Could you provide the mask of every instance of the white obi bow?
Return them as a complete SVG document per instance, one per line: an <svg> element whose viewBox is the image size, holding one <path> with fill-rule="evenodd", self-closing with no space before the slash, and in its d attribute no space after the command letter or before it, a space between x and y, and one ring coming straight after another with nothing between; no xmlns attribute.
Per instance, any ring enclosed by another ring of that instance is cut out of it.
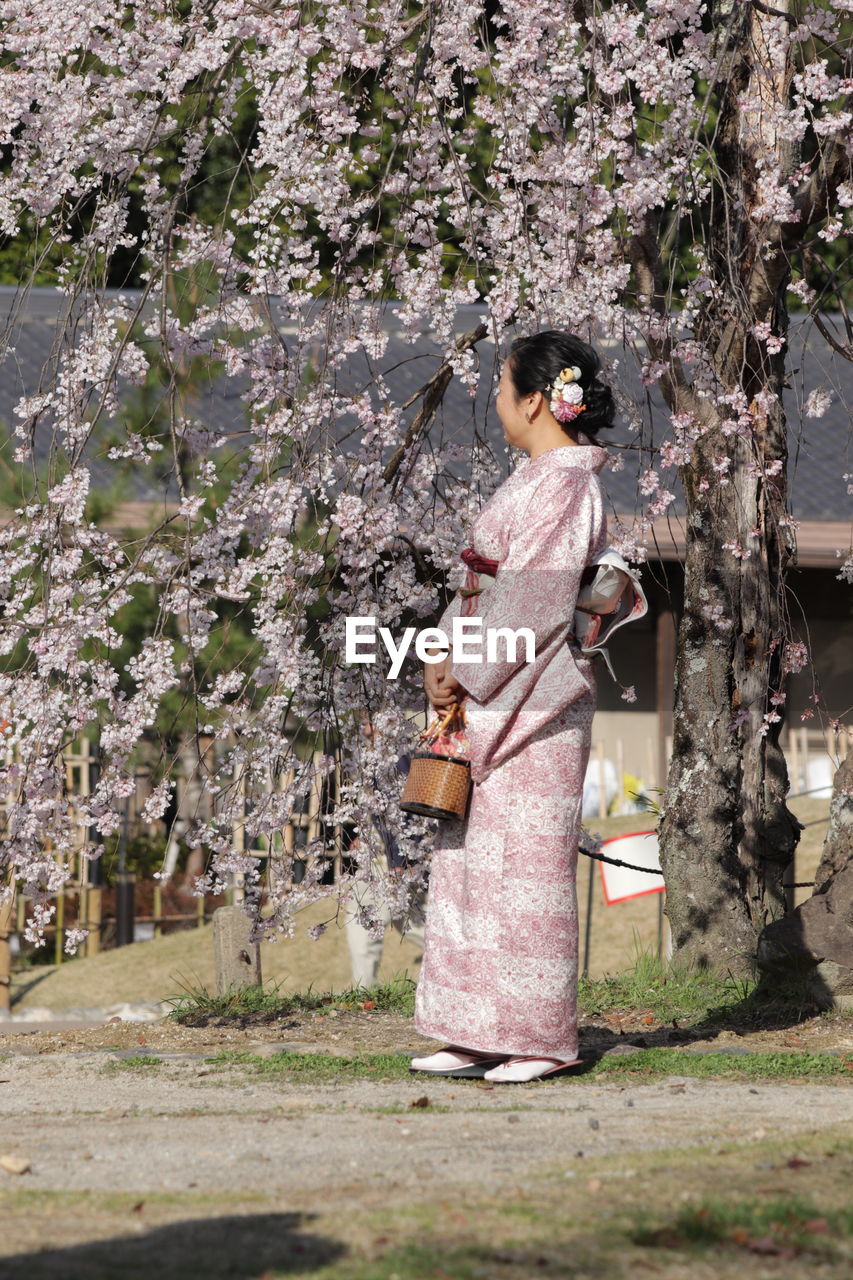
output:
<svg viewBox="0 0 853 1280"><path fill-rule="evenodd" d="M581 652L587 657L601 653L612 676L616 679L606 646L611 636L621 627L642 618L649 610L637 571L631 568L617 551L609 547L589 561L588 569L594 570L592 581L582 586L578 594L574 619L574 629Z"/></svg>

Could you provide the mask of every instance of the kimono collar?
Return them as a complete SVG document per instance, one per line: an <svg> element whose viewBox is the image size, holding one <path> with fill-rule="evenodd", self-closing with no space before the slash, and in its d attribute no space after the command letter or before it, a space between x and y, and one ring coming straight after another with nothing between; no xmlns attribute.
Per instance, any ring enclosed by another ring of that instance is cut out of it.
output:
<svg viewBox="0 0 853 1280"><path fill-rule="evenodd" d="M574 467L597 473L601 472L608 460L608 454L605 449L587 441L586 437L581 438L587 442L576 446L560 446L546 451L534 459L527 459L526 468L534 467Z"/></svg>

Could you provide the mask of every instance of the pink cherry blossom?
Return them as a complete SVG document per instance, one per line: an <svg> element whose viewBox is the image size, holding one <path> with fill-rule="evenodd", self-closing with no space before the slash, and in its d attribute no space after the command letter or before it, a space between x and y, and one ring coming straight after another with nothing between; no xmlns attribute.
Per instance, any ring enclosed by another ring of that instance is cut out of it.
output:
<svg viewBox="0 0 853 1280"><path fill-rule="evenodd" d="M3 7L0 132L8 160L0 177L0 229L22 241L55 285L58 306L52 357L16 404L10 464L27 474L49 455L45 482L27 488L0 532L0 653L26 653L21 669L0 671L3 730L0 782L11 792L1 865L33 899L32 938L53 919L52 895L120 829L138 758L167 706L180 702L214 744L190 838L210 853L199 891L242 876L256 917L261 886L270 911L256 926L274 935L290 933L297 908L331 893L320 872L342 823L369 832L379 814L413 860L410 872L382 891L398 908L422 876L417 836L400 827L398 757L412 745L411 717L423 704L413 670L393 689L380 668L346 666L341 657L345 616L371 613L386 627L435 616L476 512L503 476L507 458L486 425L488 393L513 332L565 326L601 349L625 422L613 468L636 464L639 498L633 527L611 527L612 543L640 565L654 546L654 522L672 513L675 468L710 505L742 482L765 497L774 527L791 529L781 459L762 455L763 423L779 408L779 386L724 377L705 337L726 292L697 212L718 199L719 175L705 140L727 72L718 23L703 0L577 7L548 0L453 0L422 10L344 0L299 7L244 0L131 0L126 4L18 0ZM765 266L801 231L819 161L848 126L847 84L835 62L846 4L798 10L796 24L755 9L774 66L791 60L790 92L783 107L754 79L739 99L745 149L772 133L795 156L787 170L773 153L756 158L749 238ZM126 465L159 497L150 527L123 533L89 518L97 488ZM763 377L789 357L777 315L733 310L725 321ZM638 283L639 251L659 224L695 266L681 296L676 279ZM61 750L78 735L98 735L101 770L96 787L71 810ZM296 885L290 856L276 851L283 826L321 802L330 807L306 839L315 859ZM205 157L240 132L251 113L248 149L214 191L201 191ZM185 386L196 369L215 370L215 393L234 407L228 432L208 420ZM154 600L148 631L120 670L122 611L142 589ZM177 762L161 756L142 820L161 821L176 780ZM238 610L251 642L231 670L206 671ZM828 242L842 235L853 193L847 178L814 233ZM0 356L15 364L27 283L22 280ZM728 567L752 556L745 531L720 531ZM131 420L129 395L163 390L150 422ZM551 407L562 423L583 414L575 382ZM818 386L804 400L807 419L827 414L831 392ZM716 645L727 637L716 600L702 616ZM132 260L139 288L106 290ZM798 277L789 292L810 307L815 290ZM446 378L445 401L416 392ZM365 709L379 728L371 745L362 736ZM365 845L358 873L370 874L377 855ZM346 899L356 881L345 874L331 894ZM261 843L274 854L261 865L252 852ZM847 550L838 577L853 581Z"/></svg>

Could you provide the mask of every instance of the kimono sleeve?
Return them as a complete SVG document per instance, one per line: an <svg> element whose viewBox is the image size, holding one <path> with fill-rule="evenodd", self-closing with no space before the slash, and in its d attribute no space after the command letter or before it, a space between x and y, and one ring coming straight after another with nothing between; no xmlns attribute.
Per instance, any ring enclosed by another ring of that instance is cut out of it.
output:
<svg viewBox="0 0 853 1280"><path fill-rule="evenodd" d="M571 633L582 571L604 536L606 524L598 478L583 469L560 469L538 483L510 532L508 549L494 582L484 594L476 616L482 621L482 662L452 661L451 673L479 703L488 700L527 660L527 646L522 634L513 644L508 634L526 628L533 632L537 667L541 668L540 656L556 641L561 641ZM488 661L487 639L491 631L495 660Z"/></svg>

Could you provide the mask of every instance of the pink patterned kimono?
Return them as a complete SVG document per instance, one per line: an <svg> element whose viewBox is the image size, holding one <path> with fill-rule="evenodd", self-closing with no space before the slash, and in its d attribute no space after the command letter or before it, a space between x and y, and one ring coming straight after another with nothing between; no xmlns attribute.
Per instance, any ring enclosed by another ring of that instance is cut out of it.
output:
<svg viewBox="0 0 853 1280"><path fill-rule="evenodd" d="M470 694L465 700L474 784L467 819L440 823L432 857L423 962L416 995L415 1028L423 1035L483 1052L577 1058L578 919L575 883L583 785L588 758L596 694L592 660L583 658L570 636L581 573L590 558L606 546L606 525L599 474L608 456L600 446L583 444L556 448L523 462L485 504L473 528L473 548L480 556L501 562L495 578L469 574L469 584L483 588L480 596L453 599L439 625L450 634L453 616L474 611L486 627L532 628L536 638L536 660L528 665L523 642L514 655L503 644L494 662L452 663L452 673Z"/></svg>

